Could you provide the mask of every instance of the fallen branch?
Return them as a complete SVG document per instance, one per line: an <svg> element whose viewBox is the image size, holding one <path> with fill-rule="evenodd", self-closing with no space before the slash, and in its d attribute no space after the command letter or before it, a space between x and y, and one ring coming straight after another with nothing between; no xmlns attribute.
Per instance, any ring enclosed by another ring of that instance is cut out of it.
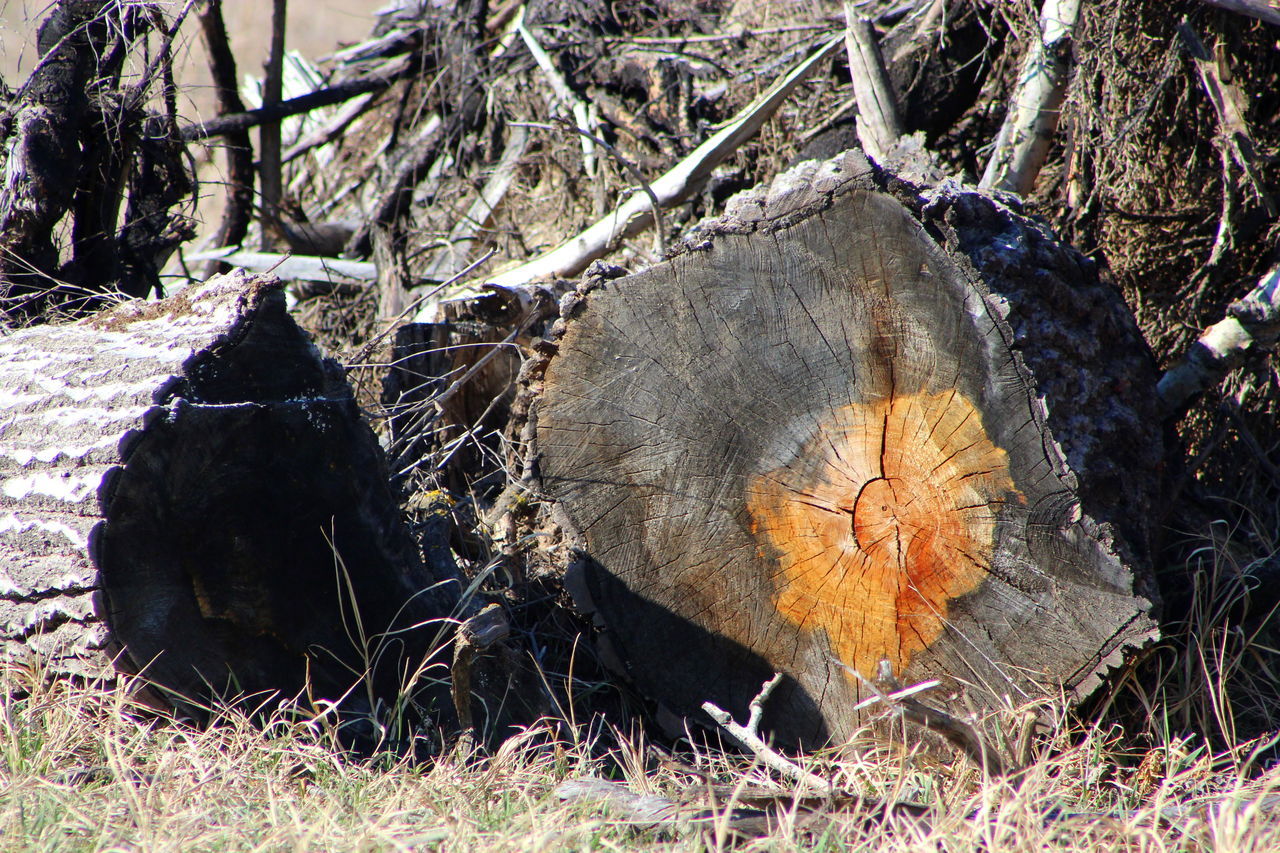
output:
<svg viewBox="0 0 1280 853"><path fill-rule="evenodd" d="M595 146L597 138L595 132L596 122L592 121L591 111L586 103L571 89L533 33L525 24L523 6L517 19L516 30L523 40L538 66L550 84L557 99L571 111L582 148L584 170L588 177L595 178L598 170Z"/></svg>
<svg viewBox="0 0 1280 853"><path fill-rule="evenodd" d="M843 36L830 40L778 81L687 157L650 185L662 207L669 207L685 199L700 187L718 165L744 142L755 134L801 82L842 44ZM609 252L618 241L637 233L653 221L650 198L636 193L614 211L548 253L494 277L490 281L502 286L517 287L537 279L575 275Z"/></svg>
<svg viewBox="0 0 1280 853"><path fill-rule="evenodd" d="M701 707L710 717L736 740L753 753L765 766L802 785L819 791L829 791L831 786L829 781L806 770L773 749L760 737L759 730L764 703L782 680L782 673L776 673L769 681L765 682L757 696L750 702L748 722L744 725L735 722L729 713L710 702L704 702Z"/></svg>
<svg viewBox="0 0 1280 853"><path fill-rule="evenodd" d="M1202 0L1205 4L1252 17L1276 25L1280 25L1280 9L1272 2L1265 0Z"/></svg>
<svg viewBox="0 0 1280 853"><path fill-rule="evenodd" d="M188 124L181 128L180 134L183 141L190 142L240 131L346 101L364 94L381 91L419 67L408 55L390 63L378 72L350 79L273 105L215 118L207 122Z"/></svg>
<svg viewBox="0 0 1280 853"><path fill-rule="evenodd" d="M1019 85L1006 118L997 137L992 154L979 184L983 189L996 189L1024 195L1032 190L1056 130L1064 97L1071 60L1072 42L1082 0L1045 0L1040 19L1040 37L1030 48L1022 66Z"/></svg>
<svg viewBox="0 0 1280 853"><path fill-rule="evenodd" d="M336 283L349 281L370 282L377 279L376 265L370 262L363 262L340 258L285 254L270 252L242 251L239 246L228 246L186 256L188 261L203 261L214 260L233 266L256 272L272 272L279 278L286 280L304 280Z"/></svg>
<svg viewBox="0 0 1280 853"><path fill-rule="evenodd" d="M373 93L366 93L350 101L324 125L312 131L299 140L282 154L282 163L287 163L313 149L327 144L335 139L363 112L372 104L374 97Z"/></svg>
<svg viewBox="0 0 1280 853"><path fill-rule="evenodd" d="M1241 364L1247 355L1259 349L1273 346L1280 335L1280 267L1276 267L1261 277L1252 291L1229 307L1225 319L1206 329L1184 357L1163 375L1157 387L1163 413L1166 418L1180 414L1194 397L1221 382L1230 371Z"/></svg>
<svg viewBox="0 0 1280 853"><path fill-rule="evenodd" d="M1257 165L1259 157L1246 120L1247 100L1239 86L1226 80L1218 63L1192 28L1184 21L1178 24L1178 32L1194 61L1204 89L1212 104L1219 122L1222 141L1241 170L1245 173L1270 217L1275 218L1279 212L1258 172Z"/></svg>
<svg viewBox="0 0 1280 853"><path fill-rule="evenodd" d="M869 20L859 17L852 2L845 0L844 9L846 20L845 41L851 77L858 106L857 134L864 150L871 158L882 164L886 162L902 134L903 130L892 88Z"/></svg>

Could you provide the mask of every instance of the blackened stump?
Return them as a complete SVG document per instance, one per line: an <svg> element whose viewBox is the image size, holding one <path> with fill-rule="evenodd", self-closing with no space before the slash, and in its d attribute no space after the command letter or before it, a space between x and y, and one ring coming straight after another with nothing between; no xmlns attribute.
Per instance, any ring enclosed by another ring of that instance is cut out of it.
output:
<svg viewBox="0 0 1280 853"><path fill-rule="evenodd" d="M298 695L365 705L372 699L393 700L406 677L436 650L459 591L449 571L428 572L401 518L377 439L363 420L339 365L323 357L288 315L279 281L234 272L157 303L131 302L98 317L71 325L30 328L0 338L0 642L7 657L37 651L50 671L104 679L117 668L142 673L176 706L193 714L215 699L251 696L255 707Z"/></svg>

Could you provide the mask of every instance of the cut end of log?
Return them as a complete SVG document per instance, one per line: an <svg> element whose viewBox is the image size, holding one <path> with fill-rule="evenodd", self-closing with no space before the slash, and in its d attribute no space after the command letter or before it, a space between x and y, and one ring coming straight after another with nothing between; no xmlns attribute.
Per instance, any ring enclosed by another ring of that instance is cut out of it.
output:
<svg viewBox="0 0 1280 853"><path fill-rule="evenodd" d="M940 681L965 707L993 708L1006 700L1088 693L1123 653L1155 636L1145 559L1161 444L1153 360L1122 301L1082 258L1034 224L980 193L945 184L925 195L849 153L822 164L803 164L774 183L731 201L725 218L704 227L712 239L634 276L588 279L564 305L555 352L532 382L532 459L575 550L574 595L603 628L602 643L642 690L674 712L698 719L704 701L741 716L761 683L775 672L786 674L764 718L778 742L810 745L847 738L865 721L865 688L849 669L871 678L886 658L903 682Z"/></svg>
<svg viewBox="0 0 1280 853"><path fill-rule="evenodd" d="M974 591L986 577L994 542L996 513L1006 500L1022 500L1010 476L1008 454L991 442L972 403L955 390L936 394L905 394L867 404L842 407L827 425L822 423L794 459L751 480L746 503L756 541L774 552L780 569L774 605L789 622L807 631L823 630L840 662L870 678L880 660L889 659L900 673L916 654L938 639L946 623L949 602Z"/></svg>
<svg viewBox="0 0 1280 853"><path fill-rule="evenodd" d="M6 405L0 460L0 552L16 593L12 612L1 611L5 652L39 651L55 669L103 674L114 667L144 676L176 706L198 717L214 701L247 696L256 708L298 696L359 703L371 693L351 687L364 680L378 696L395 698L402 678L429 656L458 589L429 576L400 515L377 439L363 420L340 366L322 356L288 314L278 280L236 272L156 303L134 302L73 326L30 328L0 339L0 398ZM53 649L43 641L55 633L67 641ZM61 607L59 618L39 615L51 606ZM54 531L72 530L52 549Z"/></svg>

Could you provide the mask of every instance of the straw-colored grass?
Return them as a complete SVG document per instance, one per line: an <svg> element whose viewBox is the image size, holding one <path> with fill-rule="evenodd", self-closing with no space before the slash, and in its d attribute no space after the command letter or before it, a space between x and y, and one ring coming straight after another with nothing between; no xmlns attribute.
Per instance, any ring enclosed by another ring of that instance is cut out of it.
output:
<svg viewBox="0 0 1280 853"><path fill-rule="evenodd" d="M484 751L465 742L425 743L415 759L386 755L355 757L340 747L333 729L300 713L255 720L238 710L224 710L204 729L172 721L133 703L127 683L108 690L51 679L35 665L0 664L0 850L514 850L1111 851L1280 851L1280 767L1273 728L1275 650L1263 643L1263 629L1245 631L1250 568L1234 561L1229 541L1196 548L1179 572L1198 579L1188 616L1154 652L1111 680L1109 701L1091 704L1092 724L1074 721L1062 702L1034 709L1011 706L978 723L992 747L1010 757L1032 709L1044 723L1022 772L996 779L958 754L950 762L904 745L891 714L873 723L850 744L797 759L806 769L830 781L841 800L801 799L792 784L745 755L711 746L715 736L653 745L640 720L605 719L594 705L606 684L545 682L560 698L559 719L542 721ZM556 791L566 779L611 779L629 790L679 801L678 821L647 826L598 804L562 802ZM770 825L764 836L736 835L730 818L738 808L765 808ZM905 803L924 808L926 818L884 817L866 804ZM776 793L770 808L746 796L771 787Z"/></svg>
<svg viewBox="0 0 1280 853"><path fill-rule="evenodd" d="M1170 739L1136 755L1119 730L1061 730L1048 734L1035 761L1018 781L987 778L961 760L950 766L901 749L848 749L805 758L805 765L849 793L930 807L928 825L906 820L867 823L865 809L834 809L815 822L783 796L773 832L764 838L736 838L721 816L733 802L713 806L709 819L661 828L637 826L591 806L562 804L554 790L565 779L598 775L623 781L634 791L679 797L710 782L731 786L771 781L766 773L744 756L691 746L673 762L655 762L640 737L623 737L599 721L574 731L548 723L509 739L488 756L459 747L427 761L346 757L323 728L280 718L262 727L233 712L202 731L157 719L132 706L124 689L107 691L48 681L31 668L7 666L0 676L0 850L434 849L453 850L879 850L1280 850L1280 768L1259 767L1258 756L1268 743L1252 741L1215 754L1193 739Z"/></svg>

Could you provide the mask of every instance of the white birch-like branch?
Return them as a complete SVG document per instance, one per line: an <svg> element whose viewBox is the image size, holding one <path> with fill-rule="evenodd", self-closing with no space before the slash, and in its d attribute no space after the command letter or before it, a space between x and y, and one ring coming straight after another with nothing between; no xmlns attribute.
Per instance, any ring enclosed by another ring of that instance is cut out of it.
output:
<svg viewBox="0 0 1280 853"><path fill-rule="evenodd" d="M1227 317L1205 330L1183 358L1163 375L1158 384L1158 392L1162 408L1166 416L1179 413L1195 396L1216 385L1254 349L1272 347L1280 334L1280 265L1261 277L1252 291L1229 307Z"/></svg>
<svg viewBox="0 0 1280 853"><path fill-rule="evenodd" d="M979 186L985 189L996 189L1024 195L1030 192L1045 160L1058 123L1069 74L1073 36L1079 17L1082 0L1045 0L1040 17L1040 37L1029 49L1021 69L1018 86Z"/></svg>

